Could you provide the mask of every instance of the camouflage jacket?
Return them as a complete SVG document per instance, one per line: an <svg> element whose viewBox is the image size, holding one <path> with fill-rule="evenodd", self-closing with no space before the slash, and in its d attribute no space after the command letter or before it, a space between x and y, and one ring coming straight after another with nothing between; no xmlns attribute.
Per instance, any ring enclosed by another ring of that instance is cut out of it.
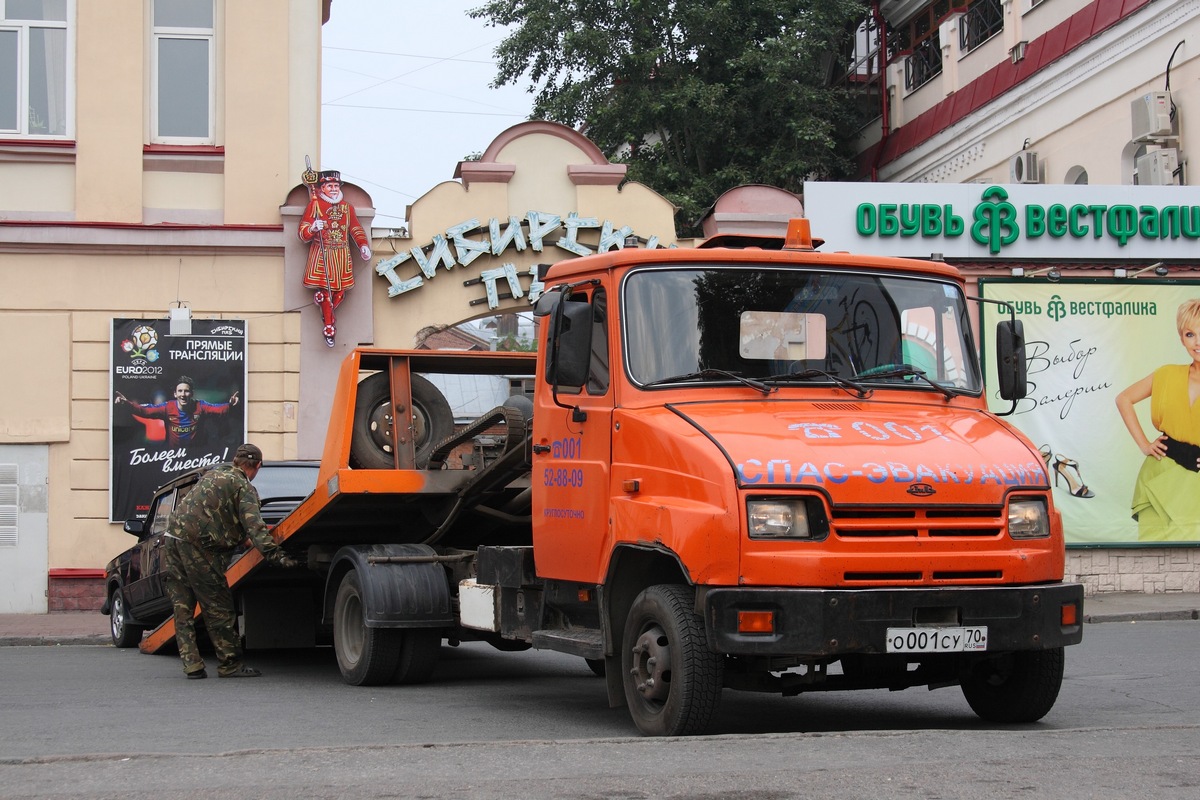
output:
<svg viewBox="0 0 1200 800"><path fill-rule="evenodd" d="M231 551L247 538L268 559L278 558L282 552L271 536L260 512L260 500L257 491L241 469L231 464L222 464L206 472L178 503L170 516L166 533L205 549L221 551Z"/></svg>

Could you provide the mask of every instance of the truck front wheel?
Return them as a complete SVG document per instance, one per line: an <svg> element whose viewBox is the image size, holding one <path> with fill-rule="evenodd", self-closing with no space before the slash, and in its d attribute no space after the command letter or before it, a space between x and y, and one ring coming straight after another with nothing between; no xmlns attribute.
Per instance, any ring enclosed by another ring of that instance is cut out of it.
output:
<svg viewBox="0 0 1200 800"><path fill-rule="evenodd" d="M402 638L402 631L391 628L368 627L365 623L363 596L360 579L356 570L351 570L342 578L335 600L333 632L334 647L340 671L345 682L351 685L377 685L390 682L399 664Z"/></svg>
<svg viewBox="0 0 1200 800"><path fill-rule="evenodd" d="M628 708L637 727L643 734L668 736L700 734L706 730L719 703L723 682L723 658L709 649L703 621L693 612L694 600L692 590L680 585L656 585L646 589L635 599L627 619L622 639L622 664L624 688Z"/></svg>
<svg viewBox="0 0 1200 800"><path fill-rule="evenodd" d="M1057 699L1064 672L1065 660L1063 647L1038 651L1024 651L1006 654L974 664L961 680L963 694L973 711L984 720L1001 723L1030 723L1039 720L1050 711Z"/></svg>

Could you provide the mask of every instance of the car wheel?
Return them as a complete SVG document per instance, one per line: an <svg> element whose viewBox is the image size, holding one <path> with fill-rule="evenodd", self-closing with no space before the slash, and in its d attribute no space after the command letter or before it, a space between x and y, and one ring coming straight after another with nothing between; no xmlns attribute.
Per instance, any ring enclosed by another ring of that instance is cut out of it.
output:
<svg viewBox="0 0 1200 800"><path fill-rule="evenodd" d="M137 646L141 641L144 629L143 627L130 622L129 614L121 587L115 587L112 591L110 598L110 631L113 644L119 648L129 648Z"/></svg>
<svg viewBox="0 0 1200 800"><path fill-rule="evenodd" d="M358 385L350 459L351 467L366 469L393 469L395 465L392 432L395 414L390 397L390 378L388 373L380 372L366 378ZM413 374L411 380L412 408L410 412L416 467L424 468L435 445L454 432L453 413L448 402L435 385L422 376Z"/></svg>
<svg viewBox="0 0 1200 800"><path fill-rule="evenodd" d="M335 652L343 680L349 685L378 685L390 681L399 664L403 631L392 628L368 627L365 622L365 612L360 577L355 569L345 574L338 589L335 600L333 640Z"/></svg>

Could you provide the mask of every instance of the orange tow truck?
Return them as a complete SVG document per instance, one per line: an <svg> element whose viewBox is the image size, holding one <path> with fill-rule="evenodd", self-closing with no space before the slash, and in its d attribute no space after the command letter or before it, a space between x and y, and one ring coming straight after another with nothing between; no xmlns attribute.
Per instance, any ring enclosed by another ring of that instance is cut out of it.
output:
<svg viewBox="0 0 1200 800"><path fill-rule="evenodd" d="M846 689L960 686L972 710L989 721L1026 724L1044 717L1055 703L1063 676L1065 647L1082 641L1083 589L1064 580L1064 533L1038 449L988 407L962 275L945 263L817 251L805 220L793 220L785 242L675 249L624 249L555 264L540 278L538 355L359 349L342 366L316 491L274 529L274 537L309 569L273 570L251 550L229 569L248 647L332 643L344 681L363 684L435 680L442 643L481 639L503 649L542 648L579 655L606 678L610 704L626 706L638 730L653 736L706 732L725 689L791 694ZM435 372L533 378L532 401L521 394L456 432L445 400L424 376ZM1026 388L1022 328L1010 315L995 332L999 398L1017 401ZM174 634L170 620L141 643L144 651L162 650Z"/></svg>

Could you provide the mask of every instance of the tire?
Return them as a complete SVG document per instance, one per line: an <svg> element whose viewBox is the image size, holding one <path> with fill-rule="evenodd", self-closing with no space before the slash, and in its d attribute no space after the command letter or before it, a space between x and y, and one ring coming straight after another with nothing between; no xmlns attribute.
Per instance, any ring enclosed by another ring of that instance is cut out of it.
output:
<svg viewBox="0 0 1200 800"><path fill-rule="evenodd" d="M398 664L392 676L393 682L403 684L413 684L426 682L431 678L439 658L442 636L441 629L419 628L412 628L404 631Z"/></svg>
<svg viewBox="0 0 1200 800"><path fill-rule="evenodd" d="M606 673L604 659L593 659L587 658L585 661L588 667L596 677L605 677Z"/></svg>
<svg viewBox="0 0 1200 800"><path fill-rule="evenodd" d="M399 663L403 631L391 628L366 627L362 589L357 571L351 570L343 577L335 599L333 640L336 656L343 679L347 684L359 686L379 685L390 681Z"/></svg>
<svg viewBox="0 0 1200 800"><path fill-rule="evenodd" d="M984 720L1000 723L1030 723L1038 721L1051 710L1059 694L1065 666L1064 651L1062 647L1038 651L1025 651L1007 654L975 664L961 680L963 694L973 711Z"/></svg>
<svg viewBox="0 0 1200 800"><path fill-rule="evenodd" d="M390 400L390 376L386 371L366 377L359 385L356 402L350 457L350 466L361 469L394 469L395 465L392 441L393 409ZM412 374L411 379L413 436L417 467L422 468L427 464L429 456L435 445L454 432L453 414L448 402L435 385L420 375Z"/></svg>
<svg viewBox="0 0 1200 800"><path fill-rule="evenodd" d="M129 648L136 647L142 639L144 627L131 623L126 602L120 587L115 587L110 596L110 633L114 646L120 648Z"/></svg>
<svg viewBox="0 0 1200 800"><path fill-rule="evenodd" d="M626 701L635 725L643 734L663 736L692 735L705 732L719 704L723 682L724 657L709 650L703 622L693 611L693 591L682 585L655 585L644 590L633 602L622 636L622 667Z"/></svg>

